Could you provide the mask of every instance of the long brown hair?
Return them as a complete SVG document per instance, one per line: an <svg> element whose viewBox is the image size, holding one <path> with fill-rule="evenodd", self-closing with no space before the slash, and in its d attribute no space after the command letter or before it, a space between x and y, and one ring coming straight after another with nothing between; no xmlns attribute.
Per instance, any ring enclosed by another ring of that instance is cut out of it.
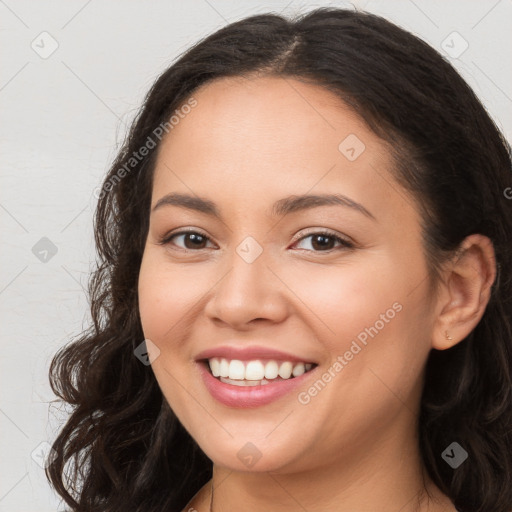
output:
<svg viewBox="0 0 512 512"><path fill-rule="evenodd" d="M425 42L380 17L366 13L323 7L292 20L273 14L252 16L222 28L185 52L153 85L102 187L94 220L98 262L90 282L92 326L57 353L50 366L50 380L54 392L74 409L52 446L57 455L46 470L49 480L73 511L132 512L179 512L200 487L212 477L212 463L199 448L167 404L151 370L134 356L134 350L144 339L138 311L137 282L147 233L153 171L160 140L155 134L190 97L198 87L220 77L248 75L256 72L295 78L327 88L357 112L381 138L391 143L396 153L395 179L415 195L422 214L425 255L435 284L441 263L472 233L480 233L492 239L500 272L484 316L471 334L451 350L430 352L419 420L421 455L430 476L462 512L510 512L512 505L512 285L511 273L512 203L503 192L512 184L510 147L478 99L452 66ZM440 455L455 440L469 453L470 462L452 470ZM151 137L155 147L140 159L132 159Z"/></svg>

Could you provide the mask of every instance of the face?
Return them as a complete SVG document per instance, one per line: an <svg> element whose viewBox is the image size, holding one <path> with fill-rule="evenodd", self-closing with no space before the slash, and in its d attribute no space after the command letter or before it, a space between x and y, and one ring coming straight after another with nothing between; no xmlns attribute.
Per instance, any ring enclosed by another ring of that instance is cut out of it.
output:
<svg viewBox="0 0 512 512"><path fill-rule="evenodd" d="M154 177L150 224L139 280L140 314L145 337L153 343L153 371L167 401L193 438L214 463L242 471L248 469L246 455L261 457L251 471L296 471L330 464L366 453L384 452L390 439L411 439L422 386L423 369L431 346L432 318L429 310L427 268L422 243L419 215L412 198L392 178L393 163L386 145L334 95L323 88L288 79L261 77L252 79L231 78L209 83L193 94L198 104L173 127L160 146ZM251 388L222 383L209 374L199 356L206 350L218 351L219 347L268 349L287 353L286 357L227 357L231 359L260 360L265 370L271 359L300 361L313 364L312 370L288 380L265 385L288 390L266 393L263 385ZM337 196L340 201L290 201L302 195ZM186 195L208 202L179 204L170 194ZM212 380L228 400L220 400L210 390ZM257 396L272 396L271 400L251 400Z"/></svg>

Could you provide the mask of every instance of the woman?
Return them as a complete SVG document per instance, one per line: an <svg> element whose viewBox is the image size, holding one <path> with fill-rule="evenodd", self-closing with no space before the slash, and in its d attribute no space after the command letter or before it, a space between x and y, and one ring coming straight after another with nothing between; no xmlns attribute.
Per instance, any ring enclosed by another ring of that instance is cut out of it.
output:
<svg viewBox="0 0 512 512"><path fill-rule="evenodd" d="M414 36L378 16L323 7L292 21L276 15L257 15L229 25L192 47L155 82L101 190L94 224L100 263L91 281L93 327L55 356L50 371L53 390L75 409L53 445L57 456L47 470L49 479L72 510L81 511L363 511L426 511L503 512L512 510L512 342L511 263L512 205L505 192L512 181L510 148L468 85L436 51Z"/></svg>

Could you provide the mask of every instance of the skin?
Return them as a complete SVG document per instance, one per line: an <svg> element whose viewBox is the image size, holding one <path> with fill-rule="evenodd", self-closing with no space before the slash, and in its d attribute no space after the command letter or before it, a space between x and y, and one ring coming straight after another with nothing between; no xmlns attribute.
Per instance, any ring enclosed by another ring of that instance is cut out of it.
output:
<svg viewBox="0 0 512 512"><path fill-rule="evenodd" d="M166 194L176 192L201 196L217 203L223 220L171 204L153 211L139 278L140 312L144 333L161 351L151 366L164 395L186 429L213 462L214 510L339 512L456 511L449 499L430 481L422 466L415 432L426 360L430 349L448 349L470 333L483 315L495 276L494 251L488 238L473 234L464 241L460 255L445 266L438 294L431 294L416 202L390 175L393 164L387 146L333 94L320 87L289 79L262 77L226 78L207 84L193 93L198 105L170 131L160 146L154 177L152 207ZM314 380L310 378L299 391L307 391L366 328L372 326L395 302L403 307L307 405L299 402L295 391L268 405L250 409L229 408L213 399L200 379L195 359L200 350L231 343L274 347L319 363ZM289 195L333 193L342 193L371 211L375 221L349 206L328 205L272 218L270 210L274 202ZM235 250L248 235L255 239L264 252L249 264ZM365 144L365 150L352 162L337 147L351 133ZM327 228L355 243L350 250L331 239L325 250L312 235ZM183 510L209 511L211 485L209 481ZM199 244L179 235L164 245L158 243L166 234L178 232L187 227L210 238ZM250 441L262 455L250 469L236 455Z"/></svg>

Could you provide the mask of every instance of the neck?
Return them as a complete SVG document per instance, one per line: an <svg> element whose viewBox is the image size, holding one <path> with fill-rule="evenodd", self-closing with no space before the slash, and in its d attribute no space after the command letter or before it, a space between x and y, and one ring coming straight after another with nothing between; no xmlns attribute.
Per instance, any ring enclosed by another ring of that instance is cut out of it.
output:
<svg viewBox="0 0 512 512"><path fill-rule="evenodd" d="M433 483L422 468L417 439L407 439L400 435L394 435L385 439L383 435L370 446L366 444L364 452L347 453L345 457L336 459L332 464L319 464L316 468L305 471L288 471L283 468L275 471L255 472L239 472L213 465L213 501L212 512L224 512L230 510L243 510L247 512L257 512L270 509L274 512L288 512L292 510L307 510L311 512L357 512L376 509L382 512L413 512L456 511L452 503Z"/></svg>

